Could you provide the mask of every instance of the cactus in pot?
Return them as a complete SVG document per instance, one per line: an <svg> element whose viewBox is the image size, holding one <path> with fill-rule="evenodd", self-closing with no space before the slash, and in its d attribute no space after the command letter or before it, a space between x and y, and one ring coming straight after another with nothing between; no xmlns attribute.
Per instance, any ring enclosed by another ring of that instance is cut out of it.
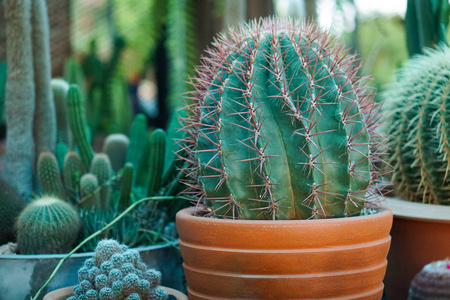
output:
<svg viewBox="0 0 450 300"><path fill-rule="evenodd" d="M313 25L300 24L270 18L244 25L231 31L229 36L219 36L197 70L197 76L193 81L195 89L189 97L192 103L187 106L191 116L182 120L182 125L187 137L181 141L188 154L187 160L191 165L184 171L191 178L185 181L187 188L183 194L196 197L199 202L208 206L212 215L227 218L260 219L304 219L342 217L359 215L368 200L366 194L377 180L378 171L374 164L379 158L378 148L381 137L375 130L379 124L378 107L374 102L371 90L365 83L365 78L358 75L358 61L354 55L349 55L347 50Z"/></svg>
<svg viewBox="0 0 450 300"><path fill-rule="evenodd" d="M415 277L411 283L408 300L419 300L423 299L438 300L450 299L450 260L448 259L433 262L425 266Z"/></svg>
<svg viewBox="0 0 450 300"><path fill-rule="evenodd" d="M400 70L398 79L384 94L385 101L391 103L387 109L389 126L385 129L390 137L388 145L391 150L389 162L393 167L392 181L396 195L406 200L428 203L450 205L450 178L449 174L450 166L450 78L450 47L442 45L435 50L427 49L424 55L415 56Z"/></svg>

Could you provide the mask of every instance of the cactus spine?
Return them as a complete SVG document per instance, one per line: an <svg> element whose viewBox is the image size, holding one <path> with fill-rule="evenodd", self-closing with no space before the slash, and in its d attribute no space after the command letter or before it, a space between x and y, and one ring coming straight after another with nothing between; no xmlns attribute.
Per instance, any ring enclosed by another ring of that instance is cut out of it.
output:
<svg viewBox="0 0 450 300"><path fill-rule="evenodd" d="M56 124L55 107L53 99L53 95L51 85L51 69L50 46L50 33L46 1L44 0L32 0L32 14L31 18L32 30L32 43L34 75L36 92L33 131L34 131L35 147L36 154L46 151L54 151L56 144Z"/></svg>
<svg viewBox="0 0 450 300"><path fill-rule="evenodd" d="M59 198L64 199L65 197L64 189L62 183L58 163L56 157L50 152L42 152L39 157L38 161L37 168L38 177L42 187L43 193L49 195Z"/></svg>
<svg viewBox="0 0 450 300"><path fill-rule="evenodd" d="M59 79L52 79L51 83L53 94L55 106L57 127L57 143L62 142L66 144L70 149L72 144L72 135L70 129L70 125L68 119L67 99L67 95L69 88L69 84L65 80Z"/></svg>
<svg viewBox="0 0 450 300"><path fill-rule="evenodd" d="M133 165L130 163L126 163L126 164L123 170L121 188L121 192L119 200L119 208L122 209L126 209L130 204L131 206L131 197L133 178Z"/></svg>
<svg viewBox="0 0 450 300"><path fill-rule="evenodd" d="M136 179L136 174L140 167L142 163L144 157L144 153L147 146L147 128L146 117L142 114L137 114L134 119L131 127L130 134L130 143L128 149L126 158L126 162L132 163L134 167L134 182Z"/></svg>
<svg viewBox="0 0 450 300"><path fill-rule="evenodd" d="M444 300L450 298L450 259L433 262L425 266L415 277L411 283L408 300L422 300L426 299L435 300Z"/></svg>
<svg viewBox="0 0 450 300"><path fill-rule="evenodd" d="M0 179L0 241L0 245L2 245L15 240L15 236L14 227L15 222L20 213L26 205L26 203L14 188L13 188L4 180Z"/></svg>
<svg viewBox="0 0 450 300"><path fill-rule="evenodd" d="M31 39L31 26L30 22L31 2L30 0L19 1L13 0L4 1L5 11L7 42L7 79L5 95L5 103L6 123L8 128L6 141L5 178L10 184L18 190L20 195L27 201L32 191L32 167L34 156L33 148L34 149L32 125L35 106L35 94L33 78L34 74L33 69Z"/></svg>
<svg viewBox="0 0 450 300"><path fill-rule="evenodd" d="M198 196L198 200L210 206L214 215L232 218L257 219L301 219L341 217L359 215L367 200L366 193L378 175L371 163L377 158L378 136L374 129L378 126L377 110L372 94L363 77L357 76L358 66L356 57L347 53L343 46L333 43L329 37L314 26L267 18L230 31L229 37L222 35L216 40L214 49L210 49L197 70L198 76L194 81L195 89L190 98L194 103L187 108L192 110L192 116L182 122L187 136L184 140L184 147L190 156L186 159L192 166L184 170L192 178L186 182L189 189L185 193Z"/></svg>
<svg viewBox="0 0 450 300"><path fill-rule="evenodd" d="M116 172L123 168L125 164L128 146L129 144L129 140L127 136L123 134L112 134L108 135L104 142L103 148L102 152L108 155L109 159L110 159L113 171Z"/></svg>
<svg viewBox="0 0 450 300"><path fill-rule="evenodd" d="M98 180L96 176L90 173L82 175L80 182L80 193L81 197L79 205L84 208L97 209L100 207L100 194L98 190L99 186Z"/></svg>
<svg viewBox="0 0 450 300"><path fill-rule="evenodd" d="M72 203L76 203L79 201L78 196L80 179L84 173L84 169L83 164L80 157L77 153L73 151L69 151L66 155L64 160L63 177L64 181L64 185L66 192L70 199Z"/></svg>
<svg viewBox="0 0 450 300"><path fill-rule="evenodd" d="M161 186L162 176L164 169L165 156L166 146L166 135L163 129L156 129L152 134L150 138L149 164L150 166L149 170L150 172L148 189L147 196L152 196L157 193Z"/></svg>
<svg viewBox="0 0 450 300"><path fill-rule="evenodd" d="M68 92L69 118L70 125L74 138L75 142L79 149L81 157L85 167L88 169L94 156L94 152L90 144L89 139L88 126L86 121L86 117L84 105L79 87L76 85L71 85Z"/></svg>
<svg viewBox="0 0 450 300"><path fill-rule="evenodd" d="M64 253L70 251L76 241L80 227L80 221L77 213L72 206L62 200L52 197L45 196L35 200L26 206L20 215L17 220L17 240L20 253L25 254L43 254Z"/></svg>
<svg viewBox="0 0 450 300"><path fill-rule="evenodd" d="M95 155L91 165L90 172L97 177L98 181L98 185L101 186L100 195L100 206L103 211L108 211L110 207L111 191L111 184L108 182L111 178L113 174L111 164L107 155L103 153L99 153Z"/></svg>
<svg viewBox="0 0 450 300"><path fill-rule="evenodd" d="M450 205L450 147L449 143L450 137L450 58L450 47L442 46L434 50L426 50L424 55L416 56L407 63L400 72L398 81L384 94L384 98L390 100L391 106L387 107L389 124L387 132L390 139L388 145L392 152L390 156L389 162L393 167L392 180L396 194L406 200Z"/></svg>

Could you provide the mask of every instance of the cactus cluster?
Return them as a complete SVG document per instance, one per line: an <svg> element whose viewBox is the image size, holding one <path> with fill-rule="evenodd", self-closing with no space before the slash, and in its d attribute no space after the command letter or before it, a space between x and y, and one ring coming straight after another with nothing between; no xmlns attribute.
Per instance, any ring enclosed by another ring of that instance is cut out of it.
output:
<svg viewBox="0 0 450 300"><path fill-rule="evenodd" d="M385 101L391 105L387 107L388 121L386 130L390 138L388 145L390 149L389 162L393 167L392 181L396 195L407 200L428 203L450 205L450 199L450 82L450 48L446 46L441 46L434 50L430 49L426 50L424 55L415 56L400 70L397 81L384 94Z"/></svg>
<svg viewBox="0 0 450 300"><path fill-rule="evenodd" d="M422 299L439 300L450 299L450 259L445 259L447 260L435 261L425 266L415 277L411 283L408 300L422 300Z"/></svg>
<svg viewBox="0 0 450 300"><path fill-rule="evenodd" d="M106 240L101 240L96 247L94 257L86 260L83 266L79 269L78 274L79 284L74 287L74 295L67 300L91 299L110 300L120 299L131 300L163 300L168 298L168 294L166 290L159 286L161 278L161 273L154 269L148 269L144 262L142 261L138 252L118 243L117 241L110 239Z"/></svg>
<svg viewBox="0 0 450 300"><path fill-rule="evenodd" d="M364 77L358 76L359 60L341 45L313 25L270 18L266 18L232 30L226 35L219 36L197 70L197 77L192 80L196 90L188 98L193 103L187 106L192 115L181 122L187 136L182 142L189 155L187 159L191 166L184 171L192 178L185 181L188 188L184 194L197 197L200 203L208 205L212 215L229 218L258 219L303 219L341 217L359 215L368 200L366 194L377 180L378 170L375 163L379 160L378 148L382 137L377 133L379 107L373 102L373 95Z"/></svg>

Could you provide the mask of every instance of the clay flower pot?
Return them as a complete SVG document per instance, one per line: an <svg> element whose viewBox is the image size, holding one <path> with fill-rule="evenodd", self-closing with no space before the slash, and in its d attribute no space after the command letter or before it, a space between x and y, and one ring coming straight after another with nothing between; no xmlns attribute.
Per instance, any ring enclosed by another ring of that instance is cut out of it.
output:
<svg viewBox="0 0 450 300"><path fill-rule="evenodd" d="M49 293L42 299L44 300L65 300L69 297L74 295L73 292L73 286L69 287L67 287L56 290ZM174 289L168 288L169 287L164 287L167 291L169 293L169 300L188 300L187 296L184 294ZM170 297L171 295L172 297L171 299Z"/></svg>
<svg viewBox="0 0 450 300"><path fill-rule="evenodd" d="M377 206L378 213L372 215L344 218L316 220L262 221L214 219L194 216L195 207L182 210L177 214L177 228L179 233L181 253L184 261L183 265L188 286L189 299L320 299L324 298L343 299L381 299L383 288L383 281L387 263L386 258L391 240L389 233L392 223L392 211Z"/></svg>
<svg viewBox="0 0 450 300"><path fill-rule="evenodd" d="M403 299L407 299L409 287L411 282L415 276L424 266L432 261L442 260L450 256L450 206L427 204L407 201L394 198L387 198L387 202L386 206L393 210L394 216L394 220L391 233L392 237L392 244L388 258L389 264L385 280L386 288L386 294L389 300Z"/></svg>

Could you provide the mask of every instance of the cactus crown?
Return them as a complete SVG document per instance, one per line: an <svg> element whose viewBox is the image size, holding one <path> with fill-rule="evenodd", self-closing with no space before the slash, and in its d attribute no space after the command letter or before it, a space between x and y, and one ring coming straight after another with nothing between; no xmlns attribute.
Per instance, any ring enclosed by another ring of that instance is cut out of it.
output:
<svg viewBox="0 0 450 300"><path fill-rule="evenodd" d="M365 85L366 78L358 76L358 60L341 45L313 25L267 18L231 30L228 35L219 35L197 69L197 78L192 80L195 90L188 99L193 102L186 107L191 111L190 117L182 120L182 125L188 136L181 141L189 155L187 159L191 166L184 171L192 178L185 182L189 188L183 193L196 197L200 202L209 206L213 215L233 218L256 219L301 219L339 217L359 215L367 200L366 192L377 179L378 174L373 162L377 160L380 137L375 131L379 121L378 113L379 107L374 104L372 91Z"/></svg>
<svg viewBox="0 0 450 300"><path fill-rule="evenodd" d="M434 50L428 49L425 54L416 56L407 63L400 71L397 82L392 85L384 94L385 100L389 100L390 105L387 109L390 126L386 128L390 139L388 145L391 150L389 162L393 167L392 180L396 194L406 200L450 205L450 146L449 142L450 136L450 48L446 46L441 46Z"/></svg>

